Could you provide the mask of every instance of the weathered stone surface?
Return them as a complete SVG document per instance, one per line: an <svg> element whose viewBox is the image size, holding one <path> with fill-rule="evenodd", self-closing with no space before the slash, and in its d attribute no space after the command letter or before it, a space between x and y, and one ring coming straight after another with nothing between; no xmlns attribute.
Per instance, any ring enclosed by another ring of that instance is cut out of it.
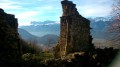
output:
<svg viewBox="0 0 120 67"><path fill-rule="evenodd" d="M61 17L60 16L61 27L60 36L57 46L55 48L55 57L58 58L63 57L68 54L70 53L82 51L86 51L92 48L94 46L90 45L92 44L92 38L90 34L90 21L87 19L81 16L78 12L76 8L76 3L75 5L72 1L64 0L60 3L62 4L63 13Z"/></svg>
<svg viewBox="0 0 120 67"><path fill-rule="evenodd" d="M18 25L17 20L14 15L5 13L3 9L0 8L0 65L3 65L4 67L7 66L5 65L10 66L6 64L8 64L13 65L11 64L16 65L14 64L18 62L16 61L20 59L20 58L19 54L20 56L20 51L19 38L17 30L18 29Z"/></svg>
<svg viewBox="0 0 120 67"><path fill-rule="evenodd" d="M1 21L3 20L4 22L5 23L15 30L16 30L16 33L18 28L18 24L17 17L16 19L14 15L5 13L3 9L0 8L0 15ZM2 22L1 22L1 23L2 23Z"/></svg>

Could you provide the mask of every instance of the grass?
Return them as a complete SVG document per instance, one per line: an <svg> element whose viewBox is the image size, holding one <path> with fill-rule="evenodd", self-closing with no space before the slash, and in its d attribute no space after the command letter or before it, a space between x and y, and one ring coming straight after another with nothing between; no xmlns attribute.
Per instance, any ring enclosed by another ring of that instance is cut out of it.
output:
<svg viewBox="0 0 120 67"><path fill-rule="evenodd" d="M38 59L42 59L42 60L54 58L53 53L46 52L42 52L38 54L33 54L33 58Z"/></svg>

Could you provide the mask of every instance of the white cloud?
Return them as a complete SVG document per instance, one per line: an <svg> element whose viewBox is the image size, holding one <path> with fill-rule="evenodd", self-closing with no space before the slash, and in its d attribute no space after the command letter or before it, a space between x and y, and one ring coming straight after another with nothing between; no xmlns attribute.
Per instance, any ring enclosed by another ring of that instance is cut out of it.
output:
<svg viewBox="0 0 120 67"><path fill-rule="evenodd" d="M19 26L23 26L30 25L30 22L26 21L28 22L21 21L23 22L19 22Z"/></svg>
<svg viewBox="0 0 120 67"><path fill-rule="evenodd" d="M81 15L88 17L94 16L92 17L102 16L100 17L108 16L111 11L111 7L109 6L104 5L102 6L96 5L98 6L93 5L89 5L91 6L87 5L85 6L79 6L77 7L79 12L81 13L79 14L83 14Z"/></svg>
<svg viewBox="0 0 120 67"><path fill-rule="evenodd" d="M39 13L39 15L41 14L36 11L25 11L27 12L18 13L16 14L16 18L18 18L19 26L24 25L30 25L30 22L36 20L37 22L38 18L33 18L36 17Z"/></svg>
<svg viewBox="0 0 120 67"><path fill-rule="evenodd" d="M44 1L42 0L37 0L40 1Z"/></svg>
<svg viewBox="0 0 120 67"><path fill-rule="evenodd" d="M29 24L32 20L33 21L50 20L48 19L52 20L59 21L59 17L60 17L62 13L62 9L60 1L63 1L61 0L36 0L37 1L33 0L17 0L19 1L15 0L0 0L0 8L2 8L6 11L4 12L15 14L15 15L18 19L19 23L19 25ZM85 0L70 0L68 1L73 1L73 4L74 2L77 6L77 10L78 8L79 13L86 17L99 16L104 16L108 15L111 9L110 10L110 5L111 1L107 0L89 0L91 1Z"/></svg>
<svg viewBox="0 0 120 67"><path fill-rule="evenodd" d="M7 10L10 9L20 9L22 7L17 5L13 5L10 3L0 3L0 8L7 9Z"/></svg>
<svg viewBox="0 0 120 67"><path fill-rule="evenodd" d="M48 10L55 9L51 6L43 6L41 7L37 7L37 9L42 10Z"/></svg>
<svg viewBox="0 0 120 67"><path fill-rule="evenodd" d="M47 2L51 2L56 1L58 0L47 0ZM45 1L43 0L37 0L40 1Z"/></svg>
<svg viewBox="0 0 120 67"><path fill-rule="evenodd" d="M0 8L7 9L7 10L10 9L19 9L23 7L18 5L17 6L18 2L16 2L9 0L0 0Z"/></svg>
<svg viewBox="0 0 120 67"><path fill-rule="evenodd" d="M16 16L17 18L22 19L29 18L34 16L38 14L38 12L36 11L27 11L22 13L16 14Z"/></svg>

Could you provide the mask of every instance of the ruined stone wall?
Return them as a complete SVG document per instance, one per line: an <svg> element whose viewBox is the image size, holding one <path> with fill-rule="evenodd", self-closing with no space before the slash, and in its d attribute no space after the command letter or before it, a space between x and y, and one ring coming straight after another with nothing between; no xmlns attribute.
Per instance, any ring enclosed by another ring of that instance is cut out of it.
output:
<svg viewBox="0 0 120 67"><path fill-rule="evenodd" d="M17 29L18 25L17 20L14 15L9 14L5 13L3 9L0 9L0 65L3 64L3 65L10 64L14 64L15 66L15 62L16 64L18 60L19 62L20 56L20 51L19 38L17 30L18 28Z"/></svg>
<svg viewBox="0 0 120 67"><path fill-rule="evenodd" d="M15 30L16 30L16 33L18 28L18 23L17 18L14 18L16 17L12 14L9 14L5 13L3 9L0 8L0 16L2 19L3 21L4 19L4 23L5 23Z"/></svg>
<svg viewBox="0 0 120 67"><path fill-rule="evenodd" d="M63 57L68 54L70 53L82 51L87 51L89 48L90 44L92 44L91 40L90 39L90 21L80 15L79 14L76 8L76 5L71 1L69 1L65 0L61 2L63 11L63 13L60 19L61 19L61 25L60 38L56 47L57 47L56 49L58 48L57 54L61 57Z"/></svg>

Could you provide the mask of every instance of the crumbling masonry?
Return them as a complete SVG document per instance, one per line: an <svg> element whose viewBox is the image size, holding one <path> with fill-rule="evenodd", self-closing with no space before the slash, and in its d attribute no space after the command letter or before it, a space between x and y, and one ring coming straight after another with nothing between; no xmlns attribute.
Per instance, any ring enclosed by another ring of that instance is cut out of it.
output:
<svg viewBox="0 0 120 67"><path fill-rule="evenodd" d="M92 44L92 38L90 34L90 21L87 19L81 16L78 12L76 8L76 4L73 4L73 2L66 0L62 0L64 1L61 1L63 12L62 16L60 18L60 24L61 22L60 29L61 29L60 33L60 37L57 45L54 49L55 49L55 57L57 58L61 58L70 53L72 53L82 51L86 51L92 48L93 47Z"/></svg>
<svg viewBox="0 0 120 67"><path fill-rule="evenodd" d="M15 64L15 62L17 62L20 57L21 52L20 47L21 47L19 43L19 35L17 29L18 31L18 22L16 17L15 19L15 15L11 14L9 14L5 13L3 9L0 8L0 55L1 59L0 60L0 64L4 64L8 63L9 65L9 61L11 65L11 63Z"/></svg>

